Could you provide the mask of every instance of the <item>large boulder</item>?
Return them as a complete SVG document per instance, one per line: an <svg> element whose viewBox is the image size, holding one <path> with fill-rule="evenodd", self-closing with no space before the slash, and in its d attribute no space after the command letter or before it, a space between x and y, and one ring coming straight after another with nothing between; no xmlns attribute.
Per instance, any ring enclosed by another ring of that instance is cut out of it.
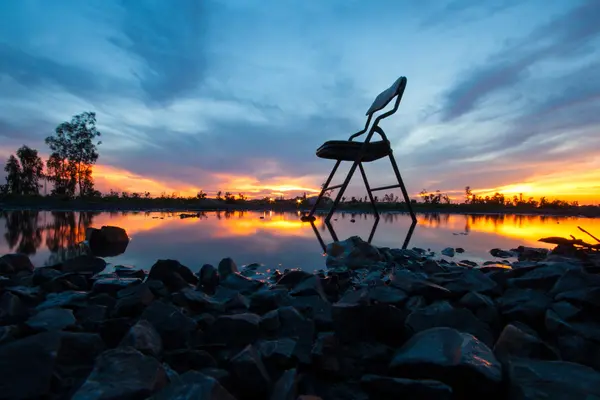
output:
<svg viewBox="0 0 600 400"><path fill-rule="evenodd" d="M101 229L91 228L86 229L86 237L90 250L95 256L104 257L112 257L124 253L129 243L129 238L125 230L119 227L109 226L104 226Z"/></svg>
<svg viewBox="0 0 600 400"><path fill-rule="evenodd" d="M221 385L217 379L197 371L190 371L181 375L177 381L170 384L149 399L154 400L191 399L220 400L235 400L235 398L225 389Z"/></svg>
<svg viewBox="0 0 600 400"><path fill-rule="evenodd" d="M329 267L346 267L350 269L355 269L362 268L382 262L386 261L385 256L374 246L357 236L353 236L343 241L334 242L327 245L326 251L327 255L326 264Z"/></svg>
<svg viewBox="0 0 600 400"><path fill-rule="evenodd" d="M62 263L61 267L60 267L63 272L72 272L82 274L90 275L97 274L103 271L106 267L106 262L102 258L86 255L81 255L73 258L68 259Z"/></svg>
<svg viewBox="0 0 600 400"><path fill-rule="evenodd" d="M34 267L28 256L24 254L6 254L0 257L0 275L16 274L20 272L32 272L34 269Z"/></svg>
<svg viewBox="0 0 600 400"><path fill-rule="evenodd" d="M198 277L187 267L174 260L167 259L165 260L158 260L151 268L147 279L155 279L163 282L166 287L173 291L180 290L189 286L190 285L197 285L199 281Z"/></svg>

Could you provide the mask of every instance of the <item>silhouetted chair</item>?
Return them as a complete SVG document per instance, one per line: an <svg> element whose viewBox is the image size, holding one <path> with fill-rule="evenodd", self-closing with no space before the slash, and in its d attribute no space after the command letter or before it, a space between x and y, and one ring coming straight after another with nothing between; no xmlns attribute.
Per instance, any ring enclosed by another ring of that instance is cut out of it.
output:
<svg viewBox="0 0 600 400"><path fill-rule="evenodd" d="M402 179L389 141L379 123L396 112L399 107L407 82L406 77L400 77L391 87L379 94L367 112L367 119L364 129L354 134L346 141L335 140L326 142L316 150L316 155L320 158L337 160L319 195L309 214L304 216L304 220L314 220L314 214L320 201L326 192L333 189L340 189L328 214L324 221L329 222L343 195L356 169L359 168L371 203L376 217L380 218L372 192L396 188L401 188L406 205L414 223L416 223L416 216L412 208L408 194ZM371 189L362 163L375 161L389 156L397 183ZM338 185L330 186L333 177L342 161L354 162L343 183ZM394 108L376 117L371 126L371 122L375 113L385 108L396 97ZM368 132L364 142L356 142L352 140L366 133ZM375 133L380 134L381 140L370 141Z"/></svg>

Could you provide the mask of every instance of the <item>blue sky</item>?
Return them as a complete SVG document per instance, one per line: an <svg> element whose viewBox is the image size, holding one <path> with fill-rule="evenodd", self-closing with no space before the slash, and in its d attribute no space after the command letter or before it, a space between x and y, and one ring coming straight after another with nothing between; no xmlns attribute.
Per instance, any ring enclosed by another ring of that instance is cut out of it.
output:
<svg viewBox="0 0 600 400"><path fill-rule="evenodd" d="M145 185L152 191L231 190L261 195L293 188L316 188L325 179L332 163L315 157L315 149L327 139L344 139L364 126L364 114L377 94L402 75L409 77L401 109L384 124L410 192L417 193L423 188L458 193L467 185L482 190L524 191L536 195L600 199L600 140L600 1L458 1L436 0L413 1L189 0L89 0L5 0L0 3L0 162L23 143L47 152L43 140L57 124L82 111L96 111L102 137L97 182L101 189L136 190ZM385 160L366 167L375 185L392 183L391 170ZM357 175L349 194L362 195Z"/></svg>

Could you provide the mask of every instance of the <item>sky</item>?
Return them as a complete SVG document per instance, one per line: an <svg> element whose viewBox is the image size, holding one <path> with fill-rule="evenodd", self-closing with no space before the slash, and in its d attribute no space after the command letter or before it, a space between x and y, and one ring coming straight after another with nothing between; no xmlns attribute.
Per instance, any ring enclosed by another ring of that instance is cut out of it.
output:
<svg viewBox="0 0 600 400"><path fill-rule="evenodd" d="M216 191L242 192L253 197L315 193L330 172L333 162L316 158L315 151L325 140L344 140L364 126L366 112L377 95L402 75L409 80L399 111L382 123L410 194L414 197L423 189L440 190L460 199L467 184L476 194L499 190L511 195L517 193L598 204L600 200L600 1L446 0L325 0L85 0L4 0L0 2L0 164L23 143L48 154L44 140L58 124L83 111L95 111L102 140L95 178L99 190L140 191L193 194L201 189L213 196ZM373 187L394 184L394 175L386 159L365 166ZM358 173L346 196L366 194ZM349 165L334 178L335 184L342 181Z"/></svg>

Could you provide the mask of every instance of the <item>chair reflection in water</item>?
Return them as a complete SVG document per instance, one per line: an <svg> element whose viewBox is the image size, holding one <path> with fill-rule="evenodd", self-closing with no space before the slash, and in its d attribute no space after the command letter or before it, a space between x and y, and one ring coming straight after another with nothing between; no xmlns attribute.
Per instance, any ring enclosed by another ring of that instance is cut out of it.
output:
<svg viewBox="0 0 600 400"><path fill-rule="evenodd" d="M412 220L412 223L403 248L407 246L417 221L405 186L395 159L391 145L384 131L379 125L382 120L394 114L398 109L407 84L407 77L400 77L386 90L378 95L366 114L367 118L364 128L360 131L351 135L347 141L335 140L326 142L316 150L316 154L319 158L335 160L336 162L309 214L302 216L302 220L314 222L314 215L321 200L326 192L336 189L339 189L332 206L326 216L324 222L332 235L334 242L338 240L331 226L330 221L357 168L358 168L367 191L369 200L372 206L375 222L368 241L371 242L374 233L380 218L376 203L372 192L391 189L400 188L407 208ZM389 158L396 180L393 184L379 187L371 188L367 178L363 164L386 158ZM342 184L331 185L331 181L342 161L352 162L353 163ZM395 98L394 105L392 109L379 115L373 120L374 114L382 110ZM363 143L352 140L366 133L367 135ZM375 141L371 140L376 132L382 139ZM318 235L318 239L322 241L313 223L313 228Z"/></svg>

